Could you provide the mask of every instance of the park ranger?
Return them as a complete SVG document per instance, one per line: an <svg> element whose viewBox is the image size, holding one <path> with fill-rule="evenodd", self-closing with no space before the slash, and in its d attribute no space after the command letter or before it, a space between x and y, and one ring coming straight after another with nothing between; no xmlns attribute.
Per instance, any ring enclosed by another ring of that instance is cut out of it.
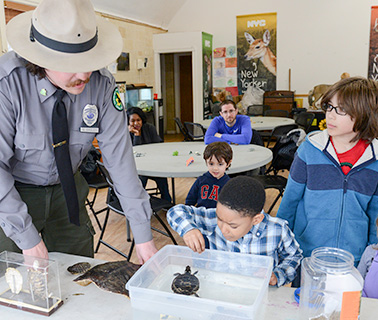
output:
<svg viewBox="0 0 378 320"><path fill-rule="evenodd" d="M16 251L44 258L48 258L48 251L57 251L89 256L93 256L93 228L85 207L88 185L77 170L96 136L102 153L104 163L114 181L115 190L131 226L136 243L137 254L141 263L145 262L157 251L152 238L150 227L151 208L148 195L138 179L127 123L127 118L113 76L104 67L115 61L122 51L123 41L116 27L101 17L96 17L93 7L89 0L43 0L35 10L16 16L7 24L7 38L13 50L0 58L0 250Z"/></svg>

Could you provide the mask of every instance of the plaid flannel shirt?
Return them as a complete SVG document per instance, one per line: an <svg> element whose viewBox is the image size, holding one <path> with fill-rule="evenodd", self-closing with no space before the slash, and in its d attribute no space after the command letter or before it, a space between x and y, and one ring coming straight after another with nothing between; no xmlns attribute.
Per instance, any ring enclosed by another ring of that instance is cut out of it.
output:
<svg viewBox="0 0 378 320"><path fill-rule="evenodd" d="M193 229L197 229L208 238L210 249L264 255L272 257L274 261L273 266L273 271L277 278L277 287L281 286L292 281L296 274L296 270L299 265L302 258L302 251L292 232L289 228L287 222L283 219L272 217L263 212L264 216L263 220L258 224L253 226L251 230L241 238L236 241L229 241L225 239L217 224L216 208L207 209L203 207L197 208L192 206L180 205L176 205L167 212L167 220L170 225L181 237L189 231Z"/></svg>

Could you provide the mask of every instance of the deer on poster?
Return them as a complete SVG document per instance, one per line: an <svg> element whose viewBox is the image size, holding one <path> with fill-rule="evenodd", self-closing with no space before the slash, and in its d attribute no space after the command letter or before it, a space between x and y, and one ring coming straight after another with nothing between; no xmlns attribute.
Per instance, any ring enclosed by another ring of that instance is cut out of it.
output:
<svg viewBox="0 0 378 320"><path fill-rule="evenodd" d="M271 38L269 30L266 30L263 35L263 39L257 39L253 38L253 36L246 32L244 34L246 39L249 44L249 48L248 52L244 55L244 59L248 61L249 60L258 58L268 70L270 72L274 75L276 75L276 57L268 47L270 42Z"/></svg>

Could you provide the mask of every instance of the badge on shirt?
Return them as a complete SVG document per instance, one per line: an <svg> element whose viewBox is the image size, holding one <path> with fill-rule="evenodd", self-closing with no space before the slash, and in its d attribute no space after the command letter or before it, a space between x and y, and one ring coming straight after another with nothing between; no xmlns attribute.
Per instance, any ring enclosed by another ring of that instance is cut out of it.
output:
<svg viewBox="0 0 378 320"><path fill-rule="evenodd" d="M96 126L98 119L98 110L96 105L92 105L88 104L83 108L82 118L83 120L82 125L80 128L80 132L94 133L98 133L99 129L97 125Z"/></svg>
<svg viewBox="0 0 378 320"><path fill-rule="evenodd" d="M113 93L112 99L113 105L118 111L122 111L124 107L121 99L120 94L117 87L116 87L113 92Z"/></svg>

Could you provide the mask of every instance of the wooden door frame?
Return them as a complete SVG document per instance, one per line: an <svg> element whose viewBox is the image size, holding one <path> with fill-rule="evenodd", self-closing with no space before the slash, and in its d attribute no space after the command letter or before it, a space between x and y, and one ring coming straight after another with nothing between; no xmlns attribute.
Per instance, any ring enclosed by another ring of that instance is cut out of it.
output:
<svg viewBox="0 0 378 320"><path fill-rule="evenodd" d="M193 104L194 104L198 95L197 90L195 90L197 84L199 86L198 79L193 75L195 74L196 58L195 53L195 49L191 47L192 48L183 48L172 50L167 50L155 51L154 55L155 75L155 85L154 89L157 94L159 99L163 99L164 104L164 99L161 88L162 83L161 64L161 55L170 53L174 55L174 69L178 71L179 60L178 58L180 54L187 55L191 55L192 59L192 86ZM176 116L180 116L180 110L179 99L180 95L179 90L175 90L175 112ZM175 78L175 87L178 88L179 83L179 79ZM193 118L195 118L195 109L193 106Z"/></svg>
<svg viewBox="0 0 378 320"><path fill-rule="evenodd" d="M172 50L167 50L155 51L154 55L155 75L155 85L154 89L158 96L158 98L163 98L162 95L161 86L162 82L161 69L160 55L163 54L170 53L175 54L175 62L177 54L191 54L192 58L192 84L193 104L195 104L198 99L202 97L196 88L202 84L200 80L196 76L196 70L197 66L200 62L196 56L196 50L192 47L187 48L183 48ZM197 111L193 105L193 117L195 121L196 115ZM175 104L175 111L176 115L180 113L177 111L177 107ZM175 96L175 103L177 103L177 96ZM177 90L175 90L175 94L177 94Z"/></svg>

